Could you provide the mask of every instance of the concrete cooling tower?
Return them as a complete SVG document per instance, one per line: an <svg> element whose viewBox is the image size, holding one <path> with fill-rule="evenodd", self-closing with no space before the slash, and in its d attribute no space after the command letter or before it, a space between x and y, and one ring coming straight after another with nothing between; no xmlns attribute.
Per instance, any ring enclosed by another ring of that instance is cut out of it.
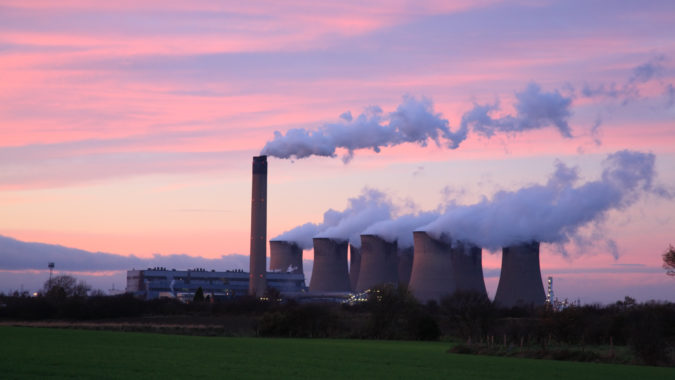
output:
<svg viewBox="0 0 675 380"><path fill-rule="evenodd" d="M270 271L284 272L298 274L304 274L302 261L303 251L298 245L293 242L278 240L272 240L269 242L270 246Z"/></svg>
<svg viewBox="0 0 675 380"><path fill-rule="evenodd" d="M453 261L454 273L456 281L457 291L467 291L479 293L487 295L482 268L482 250L481 248L471 244L460 242L453 248Z"/></svg>
<svg viewBox="0 0 675 380"><path fill-rule="evenodd" d="M398 284L398 263L397 244L388 242L376 235L361 235L361 266L356 288L355 290L359 292L384 284Z"/></svg>
<svg viewBox="0 0 675 380"><path fill-rule="evenodd" d="M349 270L350 286L353 291L356 289L358 279L360 271L361 261L361 257L360 248L355 247L354 245L350 244L349 247L349 253L350 257L349 264Z"/></svg>
<svg viewBox="0 0 675 380"><path fill-rule="evenodd" d="M413 247L399 250L398 255L399 259L398 270L398 281L399 285L407 287L409 284L412 270L414 255L414 251Z"/></svg>
<svg viewBox="0 0 675 380"><path fill-rule="evenodd" d="M310 292L350 292L350 283L347 258L348 243L335 240L328 238L313 238L314 252L314 261L312 274L310 282Z"/></svg>
<svg viewBox="0 0 675 380"><path fill-rule="evenodd" d="M497 306L504 307L511 307L519 305L543 305L546 299L540 270L539 249L539 242L532 242L503 248L502 253L502 263L500 277L496 294L494 301Z"/></svg>
<svg viewBox="0 0 675 380"><path fill-rule="evenodd" d="M252 171L252 192L251 215L251 234L250 257L249 295L260 297L264 295L266 291L266 221L267 171L267 156L258 156L253 158Z"/></svg>
<svg viewBox="0 0 675 380"><path fill-rule="evenodd" d="M423 231L413 231L414 245L414 257L412 270L409 287L415 297L422 302L433 300L439 301L443 296L454 293L457 288L455 276L453 267L451 246L444 242L433 238Z"/></svg>

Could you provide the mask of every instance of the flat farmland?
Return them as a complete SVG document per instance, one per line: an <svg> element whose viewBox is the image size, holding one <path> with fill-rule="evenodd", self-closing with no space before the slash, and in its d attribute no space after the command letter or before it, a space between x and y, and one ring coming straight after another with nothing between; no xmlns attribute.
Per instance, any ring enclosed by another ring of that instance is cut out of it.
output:
<svg viewBox="0 0 675 380"><path fill-rule="evenodd" d="M206 337L162 334L21 327L0 327L0 377L4 379L27 378L123 378L128 379L167 378L352 378L393 378L510 379L664 379L675 378L675 369L651 367L554 361L451 354L446 353L451 344L444 342L418 342L350 340Z"/></svg>

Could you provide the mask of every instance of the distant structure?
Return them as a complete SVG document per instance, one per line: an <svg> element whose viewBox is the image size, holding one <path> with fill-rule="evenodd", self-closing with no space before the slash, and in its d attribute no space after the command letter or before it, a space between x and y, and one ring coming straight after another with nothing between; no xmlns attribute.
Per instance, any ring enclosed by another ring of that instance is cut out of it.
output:
<svg viewBox="0 0 675 380"><path fill-rule="evenodd" d="M479 293L487 296L487 293L484 280L482 268L482 249L472 244L461 242L457 242L452 248L453 269L456 282L456 289L459 291L465 291Z"/></svg>
<svg viewBox="0 0 675 380"><path fill-rule="evenodd" d="M140 298L147 299L155 299L164 297L181 299L188 302L192 300L197 289L201 287L205 295L209 295L213 300L224 299L247 295L249 288L249 273L240 270L226 271L207 271L203 269L179 270L158 267L142 270L127 270L127 279L126 292L131 293ZM268 286L278 290L283 294L292 296L306 292L305 279L303 274L270 272L266 274Z"/></svg>
<svg viewBox="0 0 675 380"><path fill-rule="evenodd" d="M303 252L301 248L294 242L279 240L270 240L270 271L275 272L304 273L302 260Z"/></svg>
<svg viewBox="0 0 675 380"><path fill-rule="evenodd" d="M310 292L349 292L351 289L348 271L347 253L349 244L345 241L340 241L329 238L313 238L314 254L314 261L312 274L309 288Z"/></svg>
<svg viewBox="0 0 675 380"><path fill-rule="evenodd" d="M52 280L53 270L55 266L55 264L54 262L50 262L48 263L49 273L49 286L51 289Z"/></svg>
<svg viewBox="0 0 675 380"><path fill-rule="evenodd" d="M407 287L409 284L413 265L414 255L414 251L413 246L405 249L399 249L398 254L398 279L399 285Z"/></svg>
<svg viewBox="0 0 675 380"><path fill-rule="evenodd" d="M547 280L547 288L546 303L548 304L552 304L555 299L553 287L553 277L548 275Z"/></svg>
<svg viewBox="0 0 675 380"><path fill-rule="evenodd" d="M352 244L349 244L349 271L350 287L353 292L356 289L357 283L360 273L361 261L361 257L360 248L358 248Z"/></svg>
<svg viewBox="0 0 675 380"><path fill-rule="evenodd" d="M439 301L445 295L453 294L457 288L455 274L453 267L451 251L451 246L443 241L433 238L424 231L413 231L414 245L414 257L409 287L416 298L422 302L433 300Z"/></svg>
<svg viewBox="0 0 675 380"><path fill-rule="evenodd" d="M504 307L508 307L532 305L539 306L544 304L546 300L546 295L544 291L540 269L539 251L540 243L534 240L533 242L525 243L508 247L504 247L502 251L502 263L500 277L494 301L499 306Z"/></svg>
<svg viewBox="0 0 675 380"><path fill-rule="evenodd" d="M266 291L266 246L267 242L266 235L267 209L267 156L258 156L253 158L252 169L252 192L251 215L251 232L249 294L256 297L262 297Z"/></svg>
<svg viewBox="0 0 675 380"><path fill-rule="evenodd" d="M361 266L355 291L359 292L384 284L398 284L398 265L397 244L388 242L376 235L361 235Z"/></svg>

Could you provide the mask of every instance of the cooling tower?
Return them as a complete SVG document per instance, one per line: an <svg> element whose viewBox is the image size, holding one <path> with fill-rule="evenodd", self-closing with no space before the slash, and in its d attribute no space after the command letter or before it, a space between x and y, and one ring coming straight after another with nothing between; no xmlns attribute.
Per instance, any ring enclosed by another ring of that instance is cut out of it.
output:
<svg viewBox="0 0 675 380"><path fill-rule="evenodd" d="M423 231L413 231L414 245L414 257L412 271L409 284L409 288L418 300L425 302L432 300L438 301L444 296L454 293L456 289L456 282L453 268L452 251L450 245L442 241L433 238Z"/></svg>
<svg viewBox="0 0 675 380"><path fill-rule="evenodd" d="M267 184L267 156L258 156L253 158L252 173L252 192L251 215L251 235L250 258L249 291L249 295L260 297L264 295L266 291L266 215L267 208L266 206Z"/></svg>
<svg viewBox="0 0 675 380"><path fill-rule="evenodd" d="M398 254L399 258L398 271L398 279L399 285L407 287L409 284L412 270L414 254L414 249L412 247L408 248L399 250Z"/></svg>
<svg viewBox="0 0 675 380"><path fill-rule="evenodd" d="M297 274L304 274L303 269L302 257L303 253L301 248L296 243L287 241L277 240L272 240L269 242L270 246L270 271L287 272Z"/></svg>
<svg viewBox="0 0 675 380"><path fill-rule="evenodd" d="M482 268L482 249L474 245L460 242L453 248L453 265L456 282L457 291L468 291L475 292L487 295Z"/></svg>
<svg viewBox="0 0 675 380"><path fill-rule="evenodd" d="M348 243L335 240L328 238L313 238L314 252L314 261L312 274L310 282L310 292L350 292L350 284L347 257Z"/></svg>
<svg viewBox="0 0 675 380"><path fill-rule="evenodd" d="M357 283L360 271L361 261L361 257L360 248L355 247L354 245L350 244L349 247L350 256L349 267L349 272L350 284L351 290L355 290Z"/></svg>
<svg viewBox="0 0 675 380"><path fill-rule="evenodd" d="M502 249L502 261L501 272L496 295L494 301L496 305L503 307L511 307L519 305L543 305L546 299L540 271L539 250L539 241L506 247Z"/></svg>
<svg viewBox="0 0 675 380"><path fill-rule="evenodd" d="M398 265L397 244L387 242L379 236L373 235L361 235L361 266L356 288L358 292L383 284L397 284L398 280Z"/></svg>

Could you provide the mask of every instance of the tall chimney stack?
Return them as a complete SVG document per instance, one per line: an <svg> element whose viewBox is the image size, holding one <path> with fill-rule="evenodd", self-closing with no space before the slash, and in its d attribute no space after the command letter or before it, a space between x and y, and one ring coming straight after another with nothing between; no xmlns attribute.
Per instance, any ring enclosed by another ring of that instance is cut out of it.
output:
<svg viewBox="0 0 675 380"><path fill-rule="evenodd" d="M266 196L267 198L267 156L262 155L253 157L252 172L252 192L251 215L251 231L250 262L249 295L257 297L263 296L266 291L266 247L267 241L266 237L267 207Z"/></svg>

